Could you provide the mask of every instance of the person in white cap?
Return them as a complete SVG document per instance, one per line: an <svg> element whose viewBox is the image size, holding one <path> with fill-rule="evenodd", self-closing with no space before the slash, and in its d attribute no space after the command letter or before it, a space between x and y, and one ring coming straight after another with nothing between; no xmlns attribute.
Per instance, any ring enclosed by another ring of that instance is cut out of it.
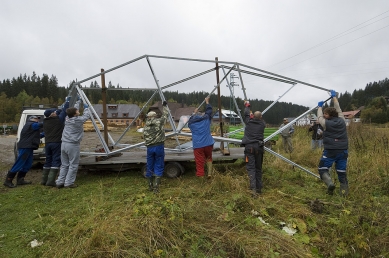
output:
<svg viewBox="0 0 389 258"><path fill-rule="evenodd" d="M18 149L18 156L13 166L8 172L5 180L4 185L10 188L14 188L15 186L12 182L17 173L17 180L16 184L19 185L31 184L31 181L25 181L24 178L31 167L33 163L33 151L38 149L40 142L40 138L44 138L44 134L40 132L43 125L38 116L30 116L23 128L20 135L20 139L17 145Z"/></svg>
<svg viewBox="0 0 389 258"><path fill-rule="evenodd" d="M167 102L163 100L163 112L161 118L157 118L156 112L150 111L147 115L146 123L143 132L144 136L145 144L147 148L147 164L146 177L148 180L149 190L155 193L159 193L159 188L164 169L164 145L165 137L164 126L167 120L168 114ZM153 177L155 177L155 182L153 182Z"/></svg>

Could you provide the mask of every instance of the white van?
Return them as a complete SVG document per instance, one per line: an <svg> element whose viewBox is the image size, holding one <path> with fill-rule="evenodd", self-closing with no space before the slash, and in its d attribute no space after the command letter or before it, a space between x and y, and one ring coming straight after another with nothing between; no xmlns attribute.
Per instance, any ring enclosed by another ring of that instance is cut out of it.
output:
<svg viewBox="0 0 389 258"><path fill-rule="evenodd" d="M15 144L14 145L14 149L15 161L16 161L18 153L18 151L17 144L20 139L20 135L23 128L26 122L32 116L36 116L40 117L40 122L43 122L45 109L27 109L22 112L20 120L18 127L17 135ZM34 150L34 162L42 162L42 164L45 160L45 138L41 138L40 141L39 148L36 150Z"/></svg>

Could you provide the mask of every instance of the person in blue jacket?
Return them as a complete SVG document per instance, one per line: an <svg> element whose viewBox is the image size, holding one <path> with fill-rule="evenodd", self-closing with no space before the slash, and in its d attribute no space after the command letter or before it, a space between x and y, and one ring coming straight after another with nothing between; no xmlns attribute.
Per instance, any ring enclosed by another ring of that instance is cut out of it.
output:
<svg viewBox="0 0 389 258"><path fill-rule="evenodd" d="M212 136L210 126L211 128L212 111L212 107L209 103L209 97L205 97L206 107L205 114L199 113L197 107L191 117L189 118L188 125L192 133L192 138L196 168L196 177L204 177L205 173L204 168L205 162L207 166L208 178L212 178L212 172L213 168L212 163L212 152L215 141Z"/></svg>
<svg viewBox="0 0 389 258"><path fill-rule="evenodd" d="M18 143L18 156L13 166L8 172L5 180L4 185L10 188L14 188L15 186L12 182L17 173L17 185L23 185L33 183L30 181L25 181L24 178L31 167L33 163L33 151L39 148L40 140L45 135L40 131L43 125L40 121L40 117L36 116L31 116L26 123L23 128L20 135L20 139Z"/></svg>

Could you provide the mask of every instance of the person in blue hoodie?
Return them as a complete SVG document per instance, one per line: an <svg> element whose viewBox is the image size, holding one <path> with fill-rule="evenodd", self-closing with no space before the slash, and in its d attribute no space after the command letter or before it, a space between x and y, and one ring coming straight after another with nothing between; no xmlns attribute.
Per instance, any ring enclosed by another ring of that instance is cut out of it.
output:
<svg viewBox="0 0 389 258"><path fill-rule="evenodd" d="M188 122L188 126L192 133L192 138L194 154L196 166L196 177L204 177L205 173L204 168L205 163L207 166L208 178L212 178L212 172L213 168L212 163L212 156L213 146L215 142L211 134L212 109L212 107L209 103L209 97L205 97L206 107L205 114L199 113L197 107L194 111Z"/></svg>
<svg viewBox="0 0 389 258"><path fill-rule="evenodd" d="M83 125L91 116L88 105L84 103L84 110L81 116L78 108L81 101L77 101L74 107L71 107L66 110L67 117L66 118L61 140L62 140L61 149L61 163L60 172L58 177L56 181L56 187L59 188L65 187L66 188L74 188L78 186L74 184L78 169L80 154L80 143L83 137L84 133Z"/></svg>
<svg viewBox="0 0 389 258"><path fill-rule="evenodd" d="M40 138L44 138L44 134L40 132L43 125L38 116L30 116L28 120L25 124L21 132L19 142L17 143L18 151L18 156L14 164L10 170L9 170L5 180L4 185L10 188L14 188L15 186L12 182L17 173L17 185L22 185L31 184L31 181L25 181L24 178L29 170L32 166L33 162L33 151L38 149L40 142Z"/></svg>

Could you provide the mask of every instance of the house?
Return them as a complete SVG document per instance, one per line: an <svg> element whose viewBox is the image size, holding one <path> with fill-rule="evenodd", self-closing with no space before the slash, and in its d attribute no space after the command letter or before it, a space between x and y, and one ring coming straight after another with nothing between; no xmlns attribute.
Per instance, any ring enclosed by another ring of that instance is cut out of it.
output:
<svg viewBox="0 0 389 258"><path fill-rule="evenodd" d="M358 109L358 110L342 112L344 116L346 121L346 125L349 125L351 121L352 122L360 122L361 109Z"/></svg>
<svg viewBox="0 0 389 258"><path fill-rule="evenodd" d="M177 122L179 121L181 116L190 116L193 112L195 108L196 107L189 107L185 104L172 102L173 103L168 103L168 106L174 121ZM152 105L147 112L153 111L156 112L158 116L162 116L162 103L163 102L159 101Z"/></svg>
<svg viewBox="0 0 389 258"><path fill-rule="evenodd" d="M222 122L223 122L234 125L236 124L240 124L241 122L240 118L236 112L232 110L226 110L222 109L221 111L222 115ZM220 121L219 117L219 113L220 112L216 111L212 118L214 122L218 122Z"/></svg>
<svg viewBox="0 0 389 258"><path fill-rule="evenodd" d="M106 104L107 118L108 123L112 123L123 124L127 125L131 123L135 117L139 114L140 110L139 106L138 106L134 104ZM94 104L93 107L94 109L101 119L103 118L103 105L101 104Z"/></svg>

